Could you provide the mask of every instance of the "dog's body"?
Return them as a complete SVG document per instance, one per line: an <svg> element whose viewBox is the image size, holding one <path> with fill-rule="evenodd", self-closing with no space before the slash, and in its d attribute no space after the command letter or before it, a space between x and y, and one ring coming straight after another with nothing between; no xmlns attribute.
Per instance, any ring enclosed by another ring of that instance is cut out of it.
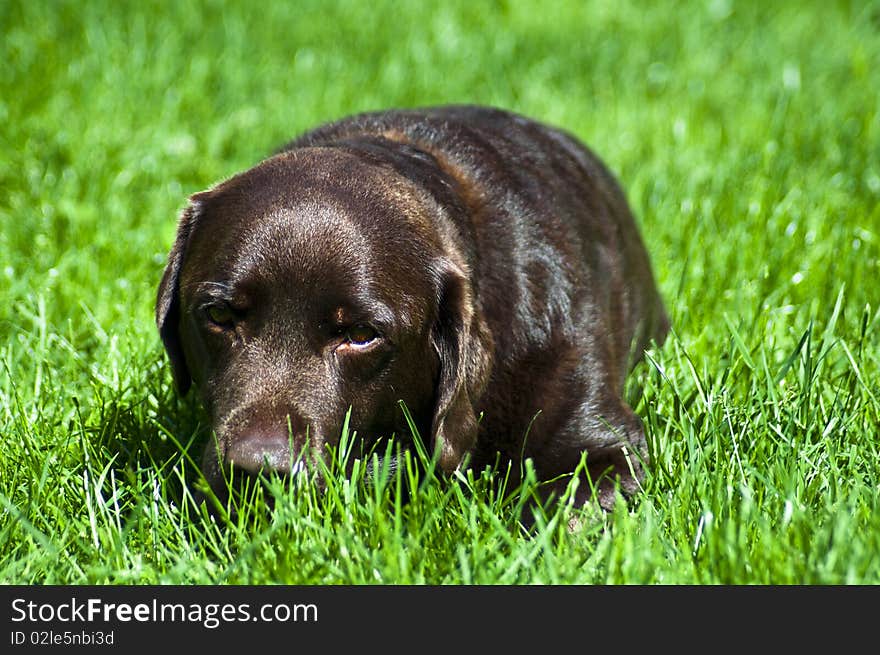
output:
<svg viewBox="0 0 880 655"><path fill-rule="evenodd" d="M430 440L443 470L453 471L468 454L472 466L531 457L542 479L572 472L586 451L589 474L617 476L625 493L635 489L646 452L642 424L622 399L624 377L652 339L662 342L669 326L637 228L621 191L600 161L570 135L509 113L476 106L363 114L311 131L252 169L194 197L183 215L158 296L157 322L182 392L195 380L218 437L205 456L205 475L216 485L224 463L252 473L266 468L289 472L308 438L311 453L337 441L346 411L351 407L351 427L365 440L410 434L398 401L404 401L422 435ZM600 502L608 508L613 498L611 481L600 483Z"/></svg>

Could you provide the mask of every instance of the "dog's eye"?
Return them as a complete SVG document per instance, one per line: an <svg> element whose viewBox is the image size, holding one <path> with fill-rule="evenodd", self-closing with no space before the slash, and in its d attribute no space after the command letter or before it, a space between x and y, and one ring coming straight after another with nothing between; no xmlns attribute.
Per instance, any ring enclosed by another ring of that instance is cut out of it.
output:
<svg viewBox="0 0 880 655"><path fill-rule="evenodd" d="M345 336L347 341L355 345L365 345L373 341L378 335L374 329L368 325L362 324L358 324L351 327L346 331Z"/></svg>
<svg viewBox="0 0 880 655"><path fill-rule="evenodd" d="M233 311L228 305L221 304L207 306L204 311L208 319L214 326L225 329L229 329L233 327L235 318Z"/></svg>

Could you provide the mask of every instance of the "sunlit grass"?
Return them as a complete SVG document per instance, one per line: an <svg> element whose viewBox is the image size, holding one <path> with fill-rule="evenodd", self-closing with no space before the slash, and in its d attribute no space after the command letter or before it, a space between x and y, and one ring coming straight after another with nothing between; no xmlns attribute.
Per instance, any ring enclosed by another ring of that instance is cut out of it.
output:
<svg viewBox="0 0 880 655"><path fill-rule="evenodd" d="M0 582L69 583L880 583L880 336L880 71L880 4L738 3L714 0L703 3L440 3L273 3L261 6L210 3L5 2L0 10L0 404ZM653 462L639 502L606 515L562 502L536 509L533 478L516 490L503 485L504 473L475 471L443 481L418 454L394 472L360 463L350 481L329 471L327 492L270 479L211 512L193 501L200 478L194 462L209 431L194 398L178 398L152 321L154 295L184 197L253 164L309 126L356 111L449 102L496 104L565 127L589 143L619 176L639 220L675 330L630 376L627 393L648 431Z"/></svg>

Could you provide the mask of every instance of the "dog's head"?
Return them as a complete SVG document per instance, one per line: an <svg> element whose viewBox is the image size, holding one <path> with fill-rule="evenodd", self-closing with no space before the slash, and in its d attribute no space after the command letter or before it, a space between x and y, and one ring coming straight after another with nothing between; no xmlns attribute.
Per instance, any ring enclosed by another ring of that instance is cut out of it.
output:
<svg viewBox="0 0 880 655"><path fill-rule="evenodd" d="M474 405L488 378L493 345L473 294L465 253L448 212L462 211L447 180L438 183L429 158L395 150L391 163L356 149L308 148L282 153L208 191L193 195L183 213L158 293L155 318L181 393L194 384L212 420L216 439L207 448L203 467L210 482L218 485L224 465L253 473L263 469L290 473L307 443L312 454L338 442L346 412L351 411L350 426L364 440L410 434L399 401L404 401L423 437L428 435L443 470L453 470L476 439L477 421Z"/></svg>

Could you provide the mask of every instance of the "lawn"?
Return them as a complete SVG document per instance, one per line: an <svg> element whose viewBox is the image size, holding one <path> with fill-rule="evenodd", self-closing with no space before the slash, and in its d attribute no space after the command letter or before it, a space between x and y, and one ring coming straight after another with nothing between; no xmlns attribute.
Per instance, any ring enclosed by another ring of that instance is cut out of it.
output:
<svg viewBox="0 0 880 655"><path fill-rule="evenodd" d="M880 580L880 2L472 2L360 2L194 3L2 0L0 15L0 583L420 583L877 584ZM357 111L453 102L494 104L567 128L592 146L622 181L643 232L675 330L633 373L626 392L646 425L653 462L639 500L605 515L561 501L538 511L531 529L520 524L534 484L499 494L500 470L441 480L417 469L332 483L325 494L271 480L239 501L238 512L210 517L191 500L199 442L208 437L205 418L193 397L178 398L152 317L156 289L185 197L253 164L310 126Z"/></svg>

